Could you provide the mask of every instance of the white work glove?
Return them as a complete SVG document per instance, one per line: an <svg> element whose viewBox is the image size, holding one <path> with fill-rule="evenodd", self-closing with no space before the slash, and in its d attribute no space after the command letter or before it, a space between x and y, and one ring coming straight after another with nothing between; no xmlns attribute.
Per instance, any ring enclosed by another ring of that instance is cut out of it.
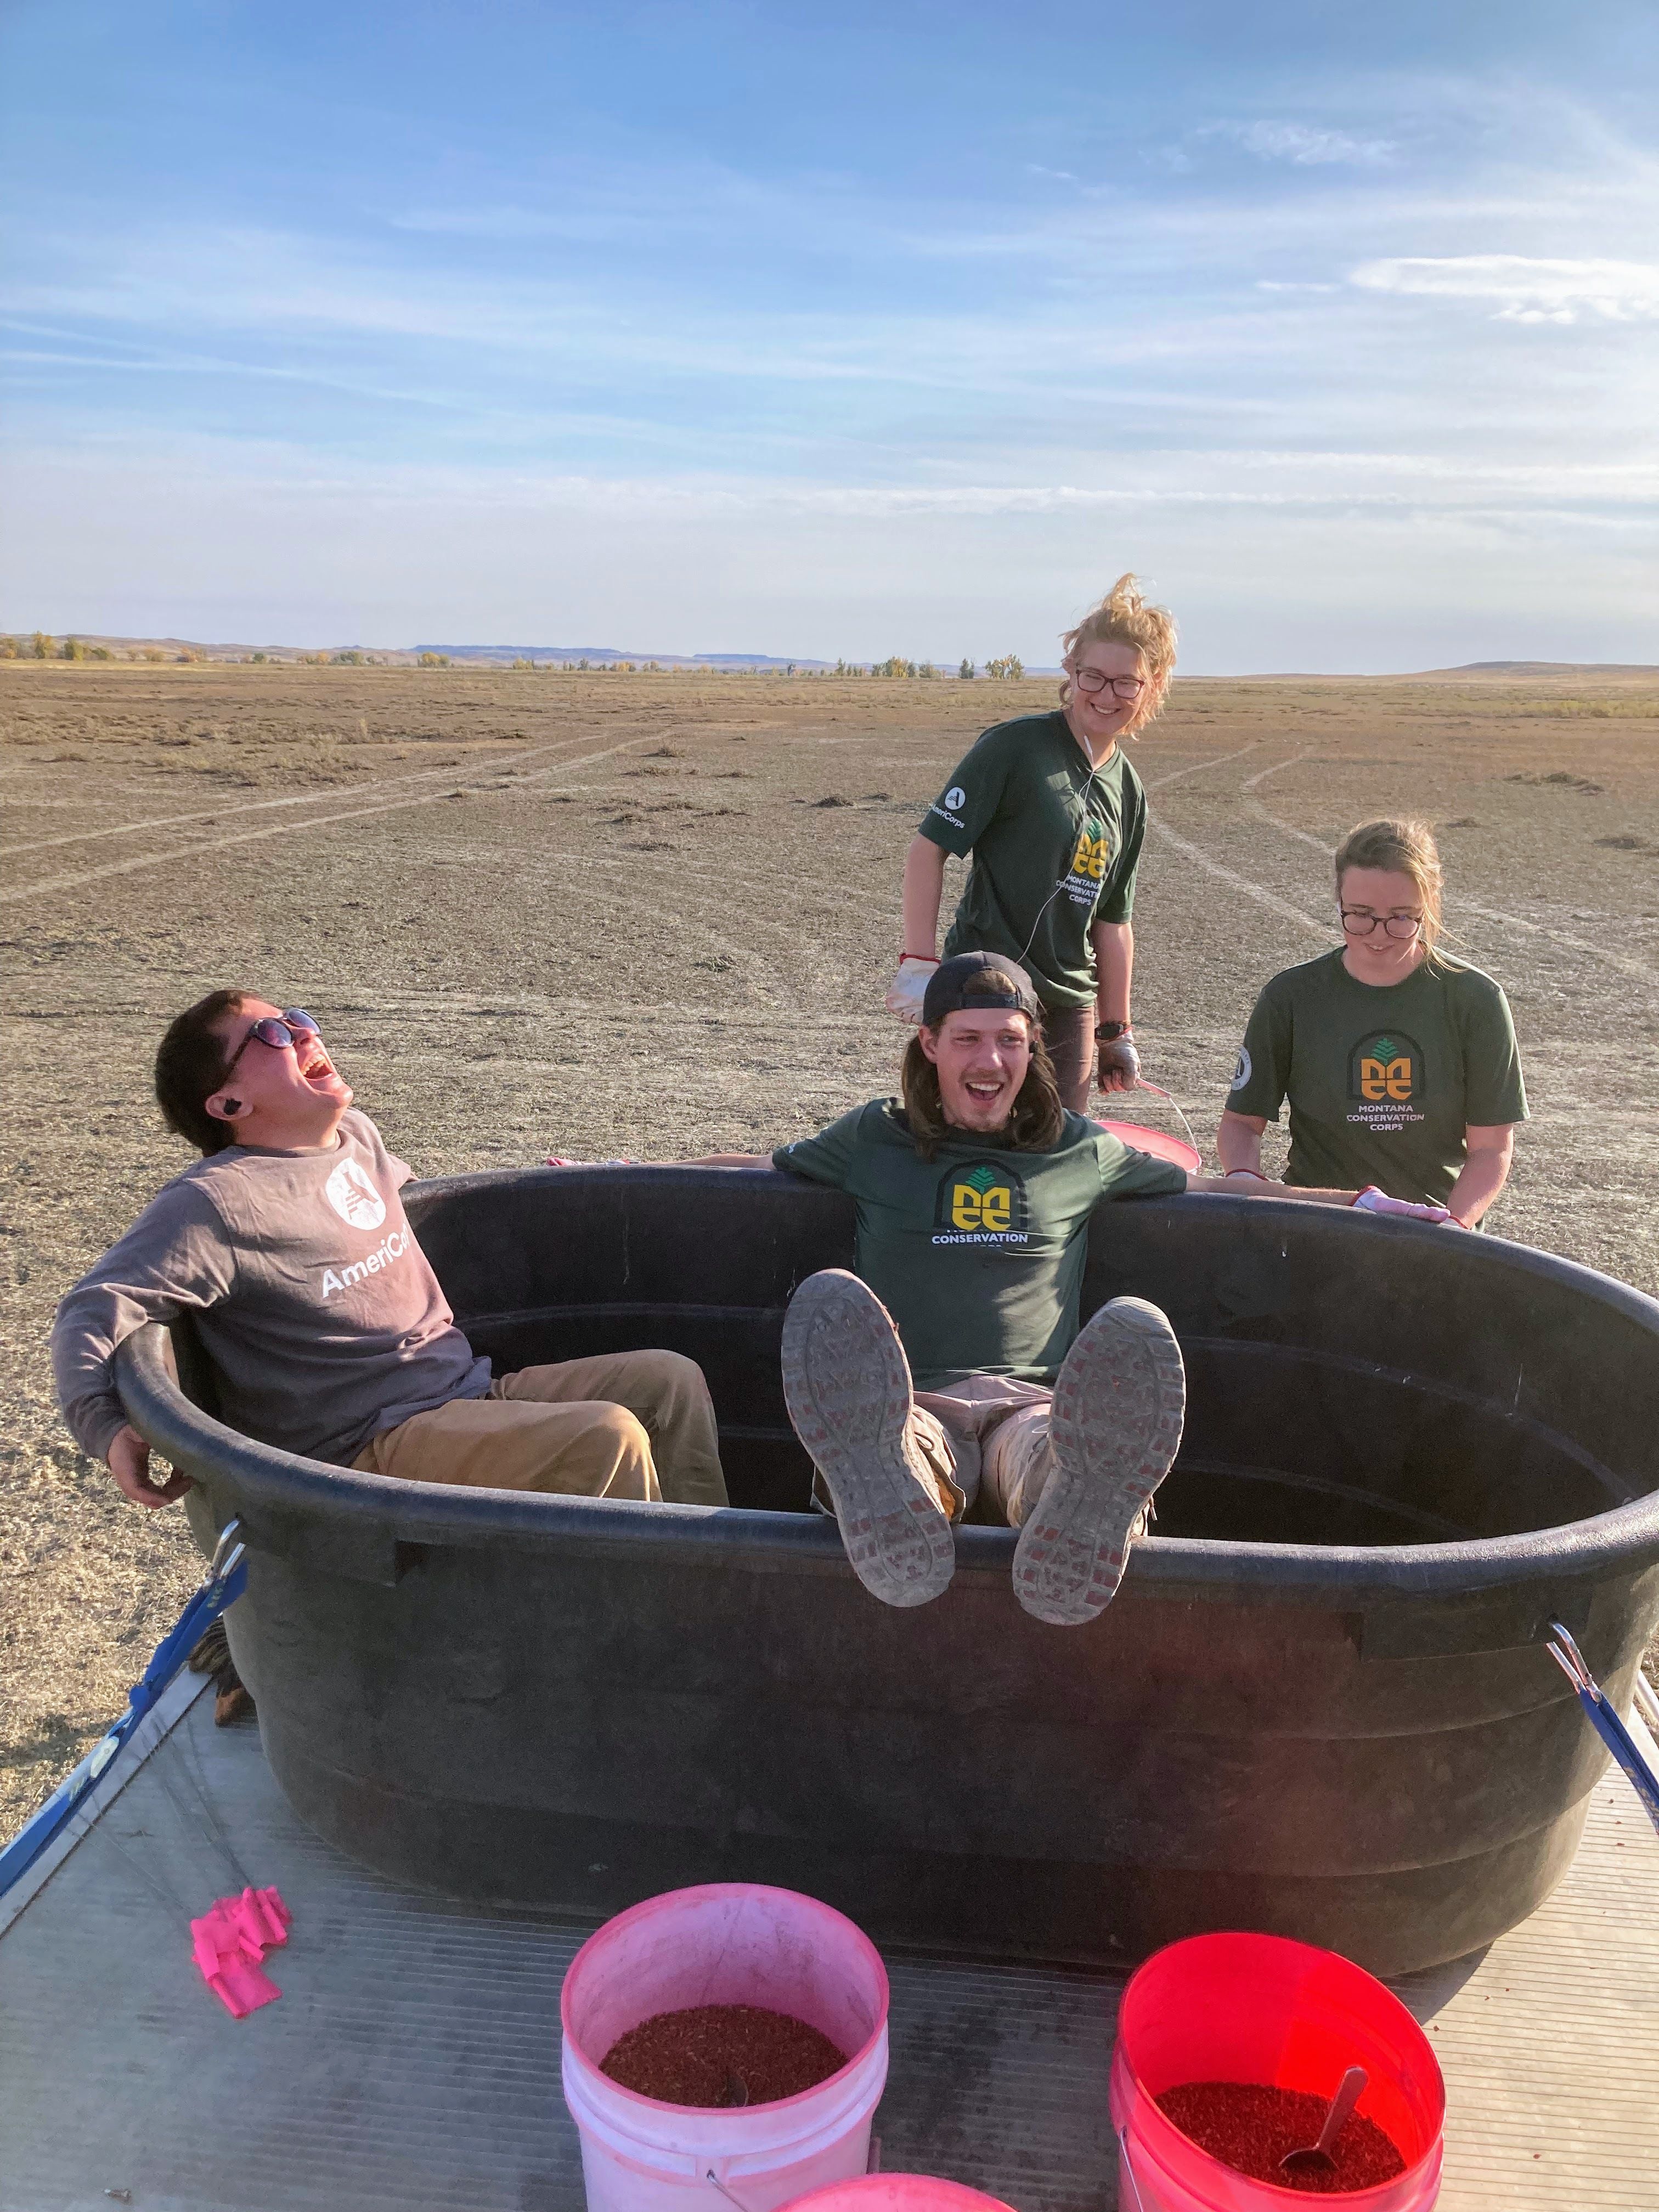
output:
<svg viewBox="0 0 1659 2212"><path fill-rule="evenodd" d="M1138 1051L1131 1036L1127 1033L1114 1040L1097 1042L1097 1079L1102 1092L1133 1091L1140 1077L1140 1064Z"/></svg>
<svg viewBox="0 0 1659 2212"><path fill-rule="evenodd" d="M926 988L939 962L907 954L902 957L895 978L885 995L885 1006L891 1013L911 1024L921 1024Z"/></svg>
<svg viewBox="0 0 1659 2212"><path fill-rule="evenodd" d="M1407 1217L1437 1224L1456 1224L1448 1209L1440 1206L1399 1200L1385 1194L1376 1186L1369 1186L1354 1199L1352 1210L1380 1214Z"/></svg>

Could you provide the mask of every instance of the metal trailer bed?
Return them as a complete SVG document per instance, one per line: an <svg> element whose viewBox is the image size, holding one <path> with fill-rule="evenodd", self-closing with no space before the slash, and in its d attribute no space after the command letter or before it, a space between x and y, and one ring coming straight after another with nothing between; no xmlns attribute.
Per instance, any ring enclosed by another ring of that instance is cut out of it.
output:
<svg viewBox="0 0 1659 2212"><path fill-rule="evenodd" d="M276 1785L252 1729L216 1731L200 1682L183 1675L145 1720L106 1790L0 1905L0 2212L582 2212L579 2148L558 2088L558 1993L564 1967L593 1923L453 1902L398 1887L345 1858L301 1824ZM1659 2204L1659 1842L1622 1777L1610 1766L1593 1789L1588 1823L1571 1872L1536 1913L1482 1952L1395 1984L1434 2039L1450 2095L1443 2212L1653 2212ZM1109 2212L1117 2196L1105 2090L1121 1976L895 1953L892 2073L877 2123L884 2166L939 2172L977 2186L1026 2212ZM237 1881L279 1885L295 1912L290 1943L269 1961L283 2000L237 2023L210 1996L193 1965L185 1920Z"/></svg>

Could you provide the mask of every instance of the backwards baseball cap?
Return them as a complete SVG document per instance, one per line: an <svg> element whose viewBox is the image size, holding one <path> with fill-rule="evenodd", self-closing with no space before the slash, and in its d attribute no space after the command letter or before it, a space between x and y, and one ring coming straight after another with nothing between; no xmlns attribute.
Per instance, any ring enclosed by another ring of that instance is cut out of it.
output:
<svg viewBox="0 0 1659 2212"><path fill-rule="evenodd" d="M936 968L925 989L921 1022L933 1029L951 1013L963 1010L996 1007L1023 1012L1035 1023L1041 1019L1042 1007L1025 969L1010 959L982 951L972 951L949 957Z"/></svg>

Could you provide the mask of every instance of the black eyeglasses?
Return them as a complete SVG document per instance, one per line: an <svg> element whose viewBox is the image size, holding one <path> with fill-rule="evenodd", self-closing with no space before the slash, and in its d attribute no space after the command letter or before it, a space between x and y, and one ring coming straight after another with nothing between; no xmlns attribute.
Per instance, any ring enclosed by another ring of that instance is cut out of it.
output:
<svg viewBox="0 0 1659 2212"><path fill-rule="evenodd" d="M227 1079L249 1043L256 1041L273 1049L283 1049L296 1044L304 1036L321 1037L319 1024L307 1012L298 1008L288 1010L280 1017L266 1017L254 1022L226 1066L224 1074Z"/></svg>
<svg viewBox="0 0 1659 2212"><path fill-rule="evenodd" d="M1097 694L1109 687L1116 697L1127 702L1135 700L1146 687L1145 679L1136 677L1111 677L1097 669L1085 668L1073 672L1072 680L1079 690L1090 694Z"/></svg>
<svg viewBox="0 0 1659 2212"><path fill-rule="evenodd" d="M1346 933L1360 937L1372 936L1380 921L1389 939L1406 940L1416 937L1420 932L1424 918L1421 915L1392 914L1385 917L1364 909L1341 908L1342 927Z"/></svg>

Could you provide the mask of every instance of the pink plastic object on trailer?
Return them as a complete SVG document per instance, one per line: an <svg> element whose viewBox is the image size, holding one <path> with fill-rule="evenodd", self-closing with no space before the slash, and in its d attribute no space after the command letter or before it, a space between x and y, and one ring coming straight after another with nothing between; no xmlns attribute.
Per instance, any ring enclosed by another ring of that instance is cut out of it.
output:
<svg viewBox="0 0 1659 2212"><path fill-rule="evenodd" d="M285 1944L292 1916L276 1887L247 1888L239 1894L216 1899L208 1913L191 1921L193 1954L206 1983L238 2020L276 2000L283 1993L264 1972L261 1962L267 1949Z"/></svg>
<svg viewBox="0 0 1659 2212"><path fill-rule="evenodd" d="M857 1926L826 1905L797 1892L733 1882L673 1891L648 1899L609 1921L576 1954L562 1989L562 2087L580 2136L587 2212L719 2212L717 2196L748 2212L769 2212L823 2185L864 2174L869 2163L872 2122L887 2077L889 1983L878 1954ZM788 2014L817 2028L849 2056L839 2071L797 2096L760 2105L708 2109L672 2105L628 2090L600 2072L601 2063L621 2035L657 2014L708 2004L748 2004Z"/></svg>
<svg viewBox="0 0 1659 2212"><path fill-rule="evenodd" d="M872 2174L817 2189L788 2206L787 2212L1012 2212L1005 2203L956 2182L929 2176L896 2172Z"/></svg>
<svg viewBox="0 0 1659 2212"><path fill-rule="evenodd" d="M1110 2115L1120 2142L1119 2203L1125 2212L1285 2212L1311 2201L1310 2193L1252 2179L1207 2154L1165 2118L1155 2100L1166 2089L1196 2080L1255 2082L1331 2097L1348 2066L1362 2065L1370 2077L1357 2111L1384 2130L1407 2162L1401 2177L1374 2189L1330 2193L1349 2212L1428 2212L1439 2195L1445 2103L1443 2081L1432 2048L1406 2007L1379 1981L1335 1953L1275 1936L1225 1932L1188 1938L1153 1954L1130 1979L1120 2007L1109 2091Z"/></svg>

